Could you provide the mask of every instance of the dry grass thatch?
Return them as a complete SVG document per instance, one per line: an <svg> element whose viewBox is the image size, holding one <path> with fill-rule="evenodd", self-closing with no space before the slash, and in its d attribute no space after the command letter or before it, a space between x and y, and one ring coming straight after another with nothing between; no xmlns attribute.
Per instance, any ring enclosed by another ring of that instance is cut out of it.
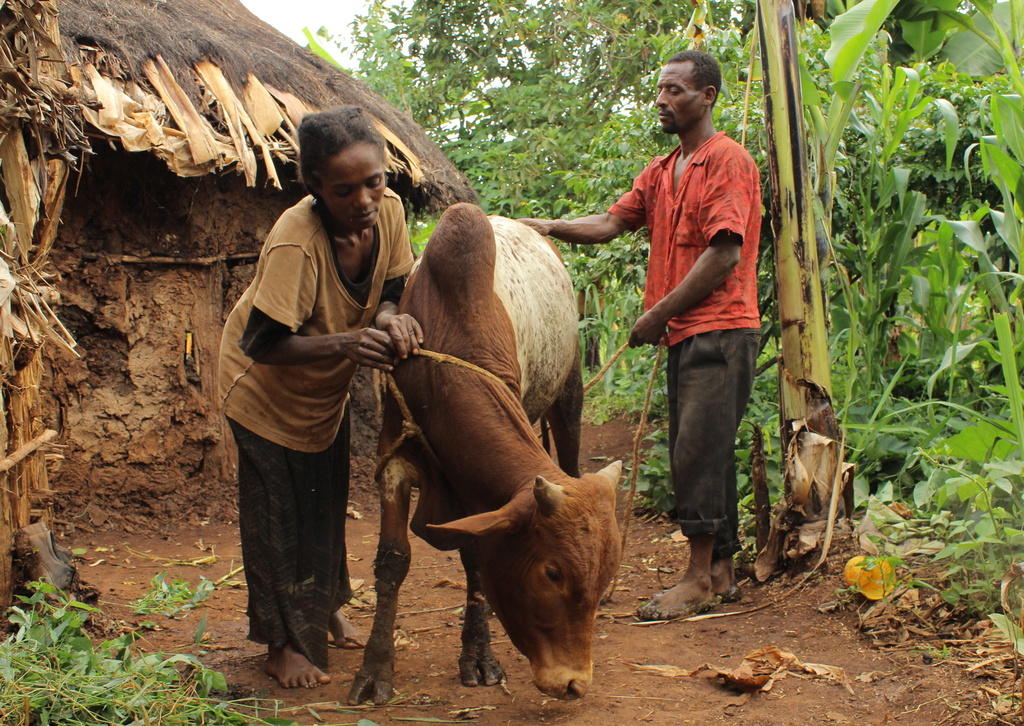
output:
<svg viewBox="0 0 1024 726"><path fill-rule="evenodd" d="M48 513L50 504L46 470L40 448L56 434L44 428L39 410L39 385L42 372L41 344L48 339L73 352L76 344L49 307L57 295L48 281L47 260L57 233L69 173L87 144L74 94L69 91L70 76L60 52L55 2L43 0L8 0L0 4L0 68L5 82L0 85L0 268L0 455L0 565L0 605L9 601L12 583L10 553L16 531Z"/></svg>
<svg viewBox="0 0 1024 726"><path fill-rule="evenodd" d="M261 168L271 184L279 184L272 160L295 160L294 126L307 111L344 104L361 105L373 114L391 150L392 185L416 206L440 208L475 196L464 178L412 120L359 82L299 46L251 14L236 0L64 0L60 4L60 26L64 55L71 67L89 124L103 133L120 139L127 150L148 150L162 158L178 175L201 175L229 167L240 169L249 185L255 185Z"/></svg>

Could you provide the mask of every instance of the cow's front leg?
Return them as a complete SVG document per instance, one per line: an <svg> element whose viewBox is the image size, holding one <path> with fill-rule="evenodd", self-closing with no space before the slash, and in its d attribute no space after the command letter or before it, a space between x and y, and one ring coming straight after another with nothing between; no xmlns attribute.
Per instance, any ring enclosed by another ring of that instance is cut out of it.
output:
<svg viewBox="0 0 1024 726"><path fill-rule="evenodd" d="M408 460L396 454L385 466L379 481L381 505L381 531L374 568L377 601L372 631L364 652L363 662L350 690L348 701L354 705L372 697L374 703L382 706L393 697L394 653L394 630L400 586L408 572L410 560L410 547L407 530L411 487L416 477L416 467Z"/></svg>
<svg viewBox="0 0 1024 726"><path fill-rule="evenodd" d="M460 554L466 575L467 595L462 634L462 649L459 660L460 680L464 686L495 685L504 679L504 672L491 650L488 620L488 606L482 590L477 560L476 545L460 548Z"/></svg>

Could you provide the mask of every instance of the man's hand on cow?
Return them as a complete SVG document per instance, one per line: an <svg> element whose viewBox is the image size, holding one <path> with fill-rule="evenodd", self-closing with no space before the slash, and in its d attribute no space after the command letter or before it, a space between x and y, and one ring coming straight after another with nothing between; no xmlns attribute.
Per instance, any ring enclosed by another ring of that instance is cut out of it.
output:
<svg viewBox="0 0 1024 726"><path fill-rule="evenodd" d="M337 334L341 355L360 365L376 368L386 371L393 370L395 354L391 338L388 333L374 328L364 328L358 331Z"/></svg>
<svg viewBox="0 0 1024 726"><path fill-rule="evenodd" d="M667 319L653 309L642 315L635 323L630 333L629 342L629 347L636 347L646 344L658 344L666 332Z"/></svg>
<svg viewBox="0 0 1024 726"><path fill-rule="evenodd" d="M378 317L378 321L389 337L396 355L400 359L404 359L419 352L419 346L423 341L423 332L421 326L415 318L407 314L391 314Z"/></svg>
<svg viewBox="0 0 1024 726"><path fill-rule="evenodd" d="M517 220L517 221L530 227L542 235L550 236L553 225L553 220L530 218L522 218Z"/></svg>

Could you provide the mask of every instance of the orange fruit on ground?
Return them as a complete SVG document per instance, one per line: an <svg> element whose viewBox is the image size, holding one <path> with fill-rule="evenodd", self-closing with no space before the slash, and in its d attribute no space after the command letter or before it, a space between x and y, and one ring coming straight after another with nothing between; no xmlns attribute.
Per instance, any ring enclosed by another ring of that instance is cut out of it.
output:
<svg viewBox="0 0 1024 726"><path fill-rule="evenodd" d="M865 597L871 600L878 600L893 592L896 583L894 570L889 561L881 558L869 558L862 555L851 558L844 567L844 579L848 585L855 587Z"/></svg>

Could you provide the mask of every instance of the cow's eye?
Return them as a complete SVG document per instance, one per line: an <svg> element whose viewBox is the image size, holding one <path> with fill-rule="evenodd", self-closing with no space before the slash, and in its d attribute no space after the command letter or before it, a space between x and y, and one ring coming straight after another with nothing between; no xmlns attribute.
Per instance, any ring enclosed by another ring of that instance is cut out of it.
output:
<svg viewBox="0 0 1024 726"><path fill-rule="evenodd" d="M554 582L560 582L562 579L562 573L557 567L549 565L545 569L545 573L550 580Z"/></svg>

